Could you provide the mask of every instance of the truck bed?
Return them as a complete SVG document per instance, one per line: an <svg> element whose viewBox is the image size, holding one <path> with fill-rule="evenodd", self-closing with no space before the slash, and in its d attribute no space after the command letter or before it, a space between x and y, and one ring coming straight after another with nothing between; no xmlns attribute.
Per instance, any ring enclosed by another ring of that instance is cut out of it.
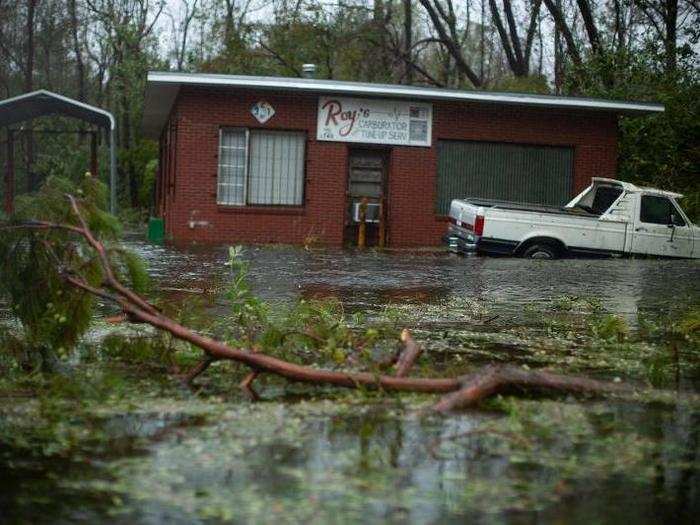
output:
<svg viewBox="0 0 700 525"><path fill-rule="evenodd" d="M558 206L550 206L510 201L491 199L467 198L458 200L477 206L487 208L495 208L507 210L522 211L537 213L544 213L564 215L574 215L580 217L589 217L594 218L599 216L579 208L570 208Z"/></svg>

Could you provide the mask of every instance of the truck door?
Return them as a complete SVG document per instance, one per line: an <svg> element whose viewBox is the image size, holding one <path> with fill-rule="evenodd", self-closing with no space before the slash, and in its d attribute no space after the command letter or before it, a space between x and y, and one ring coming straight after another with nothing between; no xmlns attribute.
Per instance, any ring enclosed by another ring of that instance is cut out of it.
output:
<svg viewBox="0 0 700 525"><path fill-rule="evenodd" d="M633 233L632 253L672 257L690 257L693 246L692 230L683 218L672 200L665 196L647 195L641 195L638 214Z"/></svg>

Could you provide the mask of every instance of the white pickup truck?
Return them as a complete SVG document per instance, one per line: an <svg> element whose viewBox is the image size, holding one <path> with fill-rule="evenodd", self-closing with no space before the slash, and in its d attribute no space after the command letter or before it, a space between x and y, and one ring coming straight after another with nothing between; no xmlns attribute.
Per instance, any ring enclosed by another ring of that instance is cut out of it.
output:
<svg viewBox="0 0 700 525"><path fill-rule="evenodd" d="M451 250L464 253L473 252L550 259L568 256L626 256L635 255L683 258L700 258L700 227L693 225L676 201L683 195L666 191L640 187L613 179L593 178L590 186L563 207L535 206L494 200L456 199L451 202L448 233L444 238Z"/></svg>

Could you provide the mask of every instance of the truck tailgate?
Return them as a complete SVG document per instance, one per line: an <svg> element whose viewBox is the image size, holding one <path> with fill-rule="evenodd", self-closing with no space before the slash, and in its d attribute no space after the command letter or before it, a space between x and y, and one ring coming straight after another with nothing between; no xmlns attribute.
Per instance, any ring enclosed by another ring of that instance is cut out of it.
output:
<svg viewBox="0 0 700 525"><path fill-rule="evenodd" d="M451 203L449 215L451 221L459 227L463 228L470 231L474 231L477 216L482 208L463 200L454 199Z"/></svg>

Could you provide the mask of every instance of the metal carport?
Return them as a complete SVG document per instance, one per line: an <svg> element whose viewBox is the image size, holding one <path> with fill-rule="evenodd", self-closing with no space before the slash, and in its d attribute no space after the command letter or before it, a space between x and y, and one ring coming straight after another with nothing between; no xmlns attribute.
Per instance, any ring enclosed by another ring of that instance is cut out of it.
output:
<svg viewBox="0 0 700 525"><path fill-rule="evenodd" d="M0 127L5 127L42 116L51 115L59 115L75 118L95 125L102 128L109 133L110 162L110 212L115 214L116 208L116 121L110 112L58 94L42 89L0 101ZM13 176L11 162L8 161L8 169L5 179L6 188L13 183ZM12 147L11 139L8 143L8 147ZM10 191L10 200L12 197L12 191ZM13 206L10 201L9 208Z"/></svg>

